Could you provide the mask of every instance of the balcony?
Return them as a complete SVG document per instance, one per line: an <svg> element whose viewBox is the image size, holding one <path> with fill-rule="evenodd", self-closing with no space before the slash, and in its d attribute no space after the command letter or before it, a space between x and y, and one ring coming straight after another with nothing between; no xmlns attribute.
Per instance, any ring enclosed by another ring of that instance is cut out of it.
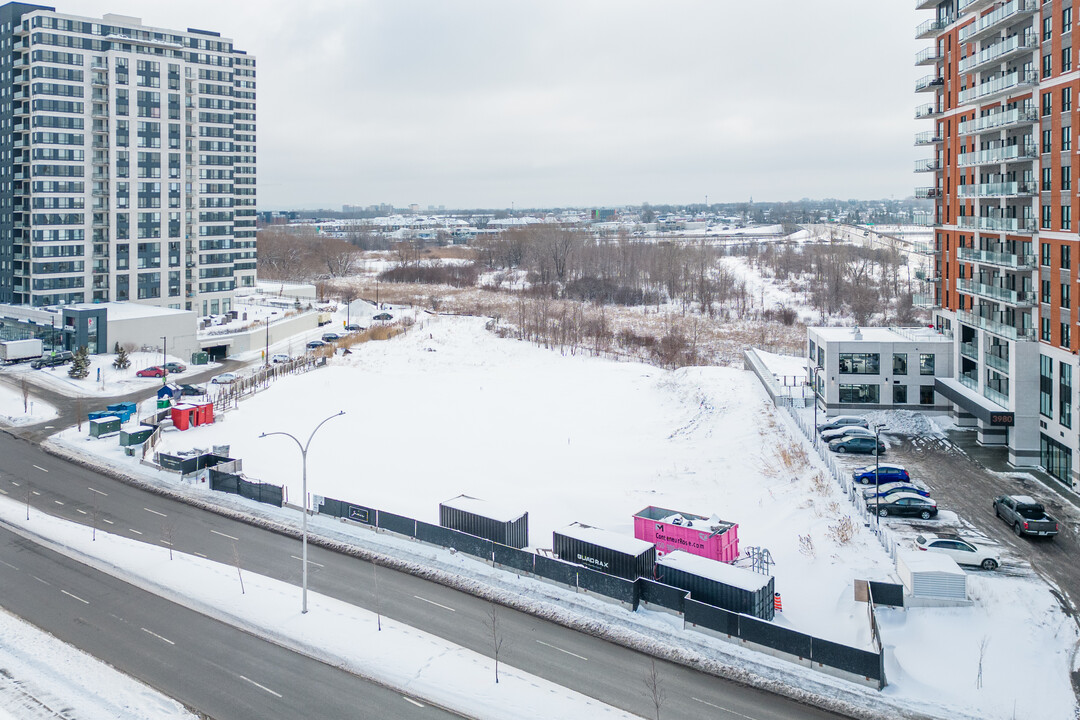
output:
<svg viewBox="0 0 1080 720"><path fill-rule="evenodd" d="M1029 89L1038 83L1038 74L1034 71L1018 71L981 83L977 86L959 91L959 103L963 105L975 102L988 102L996 98L1024 89Z"/></svg>
<svg viewBox="0 0 1080 720"><path fill-rule="evenodd" d="M915 197L918 199L932 199L942 197L942 192L939 188L933 187L917 187L915 190Z"/></svg>
<svg viewBox="0 0 1080 720"><path fill-rule="evenodd" d="M940 160L936 158L929 158L915 161L914 168L914 172L930 172L937 171L942 169L942 164Z"/></svg>
<svg viewBox="0 0 1080 720"><path fill-rule="evenodd" d="M1008 24L1016 21L1025 16L1036 13L1039 8L1040 0L1012 0L990 13L980 17L974 22L960 29L959 34L959 43L965 43L976 42L999 32Z"/></svg>
<svg viewBox="0 0 1080 720"><path fill-rule="evenodd" d="M937 47L929 47L917 53L915 60L915 65L919 66L935 64L944 59L943 55L937 51Z"/></svg>
<svg viewBox="0 0 1080 720"><path fill-rule="evenodd" d="M936 144L942 142L943 138L935 131L927 131L925 132L917 133L915 136L915 146L923 146Z"/></svg>
<svg viewBox="0 0 1080 720"><path fill-rule="evenodd" d="M1004 162L1033 160L1039 157L1038 146L1032 143L1008 145L970 153L959 154L957 159L959 166L971 166L1006 163Z"/></svg>
<svg viewBox="0 0 1080 720"><path fill-rule="evenodd" d="M983 388L983 395L987 398L1005 408L1009 408L1009 397L1007 393L1004 393L988 385Z"/></svg>
<svg viewBox="0 0 1080 720"><path fill-rule="evenodd" d="M1000 372L1009 373L1009 361L1008 359L992 353L988 352L984 355L985 364Z"/></svg>
<svg viewBox="0 0 1080 720"><path fill-rule="evenodd" d="M977 361L979 356L978 350L978 346L976 342L968 342L966 343L960 343L959 351L961 355Z"/></svg>
<svg viewBox="0 0 1080 720"><path fill-rule="evenodd" d="M957 256L960 261L987 264L1007 268L1011 270L1030 270L1036 268L1036 257L1031 254L1020 254L1002 253L983 250L977 250L965 247L957 248Z"/></svg>
<svg viewBox="0 0 1080 720"><path fill-rule="evenodd" d="M1030 328L1018 328L962 310L958 310L955 315L958 321L1012 340L1034 340L1034 331Z"/></svg>
<svg viewBox="0 0 1080 720"><path fill-rule="evenodd" d="M915 113L915 119L922 119L942 116L942 111L932 104L927 104L922 106L917 107Z"/></svg>
<svg viewBox="0 0 1080 720"><path fill-rule="evenodd" d="M961 185L957 187L959 197L969 198L1033 196L1038 193L1038 185L1033 182L1003 182L972 185Z"/></svg>
<svg viewBox="0 0 1080 720"><path fill-rule="evenodd" d="M916 0L915 5L917 10L930 9L934 9L940 4L941 0Z"/></svg>
<svg viewBox="0 0 1080 720"><path fill-rule="evenodd" d="M994 4L998 0L960 0L959 11L960 14L979 12Z"/></svg>
<svg viewBox="0 0 1080 720"><path fill-rule="evenodd" d="M922 23L916 28L915 35L915 39L924 39L933 37L940 33L952 22L951 18L928 20Z"/></svg>
<svg viewBox="0 0 1080 720"><path fill-rule="evenodd" d="M939 88L944 86L944 79L942 76L934 75L928 75L916 81L915 90L916 93L923 92L928 92L935 91Z"/></svg>
<svg viewBox="0 0 1080 720"><path fill-rule="evenodd" d="M978 384L977 373L970 372L968 373L961 373L958 378L964 386L976 391L978 390Z"/></svg>
<svg viewBox="0 0 1080 720"><path fill-rule="evenodd" d="M1014 35L983 49L979 53L962 58L959 63L959 70L961 74L975 73L990 64L1000 64L1017 55L1034 52L1040 45L1037 33L1028 31L1023 36Z"/></svg>
<svg viewBox="0 0 1080 720"><path fill-rule="evenodd" d="M972 120L959 123L959 133L963 135L1001 129L1015 125L1033 124L1039 121L1038 112L1033 105L992 114Z"/></svg>
<svg viewBox="0 0 1080 720"><path fill-rule="evenodd" d="M1008 218L977 216L962 216L957 218L957 226L963 229L988 231L993 232L1020 233L1027 234L1035 232L1035 220L1031 218Z"/></svg>
<svg viewBox="0 0 1080 720"><path fill-rule="evenodd" d="M1029 307L1036 305L1035 293L1031 291L1018 291L981 283L966 279L958 279L956 285L958 291L969 294L1017 306Z"/></svg>
<svg viewBox="0 0 1080 720"><path fill-rule="evenodd" d="M915 307L925 309L937 309L941 307L933 294L912 294L912 305Z"/></svg>

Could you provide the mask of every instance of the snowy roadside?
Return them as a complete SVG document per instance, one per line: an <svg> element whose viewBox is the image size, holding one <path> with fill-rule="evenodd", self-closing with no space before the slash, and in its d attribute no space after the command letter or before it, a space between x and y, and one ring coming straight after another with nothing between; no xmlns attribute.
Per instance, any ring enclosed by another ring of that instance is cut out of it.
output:
<svg viewBox="0 0 1080 720"><path fill-rule="evenodd" d="M0 381L0 424L17 426L33 424L50 420L57 417L58 413L52 405L38 398L31 396L25 406L21 390Z"/></svg>
<svg viewBox="0 0 1080 720"><path fill-rule="evenodd" d="M0 522L16 533L74 559L203 614L299 652L471 718L498 720L506 717L541 720L553 717L583 720L599 716L630 719L637 717L500 662L496 684L494 660L397 622L327 596L309 592L308 614L299 612L298 587L249 572L238 578L235 568L97 530L95 540L88 527L36 512L26 521L22 505L0 497Z"/></svg>

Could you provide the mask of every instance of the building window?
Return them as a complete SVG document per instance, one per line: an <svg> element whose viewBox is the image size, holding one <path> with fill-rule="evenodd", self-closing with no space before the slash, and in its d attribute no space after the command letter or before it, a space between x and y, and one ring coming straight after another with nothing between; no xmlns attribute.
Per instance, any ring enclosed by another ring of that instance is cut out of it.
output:
<svg viewBox="0 0 1080 720"><path fill-rule="evenodd" d="M841 384L839 387L839 403L854 403L877 404L880 402L880 389L878 385L874 384L873 385L867 384L862 385L852 384Z"/></svg>
<svg viewBox="0 0 1080 720"><path fill-rule="evenodd" d="M1045 435L1040 434L1041 441L1040 460L1041 465L1045 468L1047 473L1071 485L1071 470L1072 462L1070 449Z"/></svg>
<svg viewBox="0 0 1080 720"><path fill-rule="evenodd" d="M817 367L824 367L825 361L825 356L824 349L820 344L818 348Z"/></svg>
<svg viewBox="0 0 1080 720"><path fill-rule="evenodd" d="M1042 153L1050 153L1052 150L1052 130L1048 129L1044 129L1042 135Z"/></svg>
<svg viewBox="0 0 1080 720"><path fill-rule="evenodd" d="M920 359L920 375L935 375L935 355L932 353L921 353L919 357Z"/></svg>
<svg viewBox="0 0 1080 720"><path fill-rule="evenodd" d="M1071 296L1071 285L1068 283L1062 283L1060 286L1060 297L1061 307L1066 309L1070 308Z"/></svg>
<svg viewBox="0 0 1080 720"><path fill-rule="evenodd" d="M1052 250L1050 245L1046 243L1040 244L1041 265L1048 267L1051 265L1051 260Z"/></svg>
<svg viewBox="0 0 1080 720"><path fill-rule="evenodd" d="M1064 362L1059 362L1059 423L1066 428L1071 428L1071 374L1072 366Z"/></svg>
<svg viewBox="0 0 1080 720"><path fill-rule="evenodd" d="M1072 8L1065 8L1062 12L1062 34L1065 34L1071 31L1072 21Z"/></svg>
<svg viewBox="0 0 1080 720"><path fill-rule="evenodd" d="M892 402L895 404L905 404L908 402L907 397L907 385L892 385Z"/></svg>
<svg viewBox="0 0 1080 720"><path fill-rule="evenodd" d="M1061 190L1065 191L1071 189L1071 165L1063 165L1061 168Z"/></svg>
<svg viewBox="0 0 1080 720"><path fill-rule="evenodd" d="M893 353L893 375L907 375L907 353Z"/></svg>
<svg viewBox="0 0 1080 720"><path fill-rule="evenodd" d="M1044 355L1040 355L1040 414L1051 419L1053 414L1052 405L1053 381L1052 372L1053 362L1051 358Z"/></svg>
<svg viewBox="0 0 1080 720"><path fill-rule="evenodd" d="M1042 78L1047 78L1051 76L1052 72L1052 55L1048 53L1043 56L1042 61Z"/></svg>
<svg viewBox="0 0 1080 720"><path fill-rule="evenodd" d="M880 355L876 353L839 353L839 374L880 374Z"/></svg>
<svg viewBox="0 0 1080 720"><path fill-rule="evenodd" d="M1071 47L1062 48L1062 73L1069 72L1071 69L1072 63L1071 52ZM1062 111L1067 111L1064 107Z"/></svg>
<svg viewBox="0 0 1080 720"><path fill-rule="evenodd" d="M1066 348L1071 347L1071 341L1070 322L1060 322L1060 329L1061 336L1060 341L1060 346Z"/></svg>
<svg viewBox="0 0 1080 720"><path fill-rule="evenodd" d="M1041 227L1048 230L1051 226L1052 220L1052 207L1049 205L1042 205L1041 220Z"/></svg>
<svg viewBox="0 0 1080 720"><path fill-rule="evenodd" d="M809 342L809 353L808 358L812 361L816 358L816 343L811 339Z"/></svg>
<svg viewBox="0 0 1080 720"><path fill-rule="evenodd" d="M1052 112L1052 102L1053 94L1049 91L1042 94L1042 116L1049 116Z"/></svg>
<svg viewBox="0 0 1080 720"><path fill-rule="evenodd" d="M1048 191L1052 190L1052 167L1047 166L1047 167L1042 168L1042 184L1041 191Z"/></svg>
<svg viewBox="0 0 1080 720"><path fill-rule="evenodd" d="M922 405L934 405L934 385L920 385L920 396L919 403Z"/></svg>
<svg viewBox="0 0 1080 720"><path fill-rule="evenodd" d="M1042 304L1047 304L1051 303L1051 289L1052 285L1050 280L1045 279L1041 281L1041 296L1040 300Z"/></svg>
<svg viewBox="0 0 1080 720"><path fill-rule="evenodd" d="M1052 340L1051 325L1051 321L1049 317L1040 318L1041 328L1041 332L1040 337L1042 341L1049 342Z"/></svg>
<svg viewBox="0 0 1080 720"><path fill-rule="evenodd" d="M1042 39L1045 41L1052 39L1053 30L1052 23L1052 16L1048 16L1043 18L1043 35Z"/></svg>
<svg viewBox="0 0 1080 720"><path fill-rule="evenodd" d="M1062 245L1060 249L1061 263L1061 269L1071 269L1071 248L1066 245Z"/></svg>
<svg viewBox="0 0 1080 720"><path fill-rule="evenodd" d="M1071 229L1071 205L1063 205L1061 208L1061 230L1067 230Z"/></svg>
<svg viewBox="0 0 1080 720"><path fill-rule="evenodd" d="M1061 131L1061 150L1066 151L1071 150L1071 126L1064 126Z"/></svg>

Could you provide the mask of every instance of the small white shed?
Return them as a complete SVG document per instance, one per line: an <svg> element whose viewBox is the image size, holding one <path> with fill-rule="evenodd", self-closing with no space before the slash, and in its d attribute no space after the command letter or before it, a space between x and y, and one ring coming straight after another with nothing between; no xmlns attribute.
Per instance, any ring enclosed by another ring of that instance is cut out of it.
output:
<svg viewBox="0 0 1080 720"><path fill-rule="evenodd" d="M942 553L923 551L900 551L897 556L897 569L906 591L913 599L940 600L967 603L966 582L966 574L952 558Z"/></svg>

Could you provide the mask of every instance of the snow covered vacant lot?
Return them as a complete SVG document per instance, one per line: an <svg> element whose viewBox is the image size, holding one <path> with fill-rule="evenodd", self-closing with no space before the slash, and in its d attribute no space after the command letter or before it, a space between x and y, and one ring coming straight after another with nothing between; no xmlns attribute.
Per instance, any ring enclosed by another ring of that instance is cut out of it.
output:
<svg viewBox="0 0 1080 720"><path fill-rule="evenodd" d="M287 486L290 500L298 504L301 492L300 453L286 437L259 438L260 432L288 431L305 440L316 423L343 408L347 414L326 424L313 443L309 459L309 491L437 523L439 502L463 493L528 510L532 547L551 547L551 531L576 520L632 536L632 514L650 504L739 522L742 544L768 547L775 559L776 589L783 594L784 610L776 622L822 637L863 648L871 647L865 606L853 600L854 579L896 580L891 561L860 521L850 542L836 542L829 530L853 510L833 482L818 479L819 467L749 373L731 368L688 368L671 372L640 364L560 355L523 342L493 338L480 319L428 318L400 339L362 344L324 370L282 380L212 426L164 435L164 452L228 443L250 477ZM1034 716L1069 717L1076 712L1067 672L1076 632L1041 582L984 573L971 575L975 609L921 609L891 614L884 622L889 699L943 717L1011 717L1014 701ZM70 429L63 437L68 445L124 461L114 439L92 441ZM981 689L976 688L980 641L987 636ZM810 537L813 552L800 551L800 537Z"/></svg>

